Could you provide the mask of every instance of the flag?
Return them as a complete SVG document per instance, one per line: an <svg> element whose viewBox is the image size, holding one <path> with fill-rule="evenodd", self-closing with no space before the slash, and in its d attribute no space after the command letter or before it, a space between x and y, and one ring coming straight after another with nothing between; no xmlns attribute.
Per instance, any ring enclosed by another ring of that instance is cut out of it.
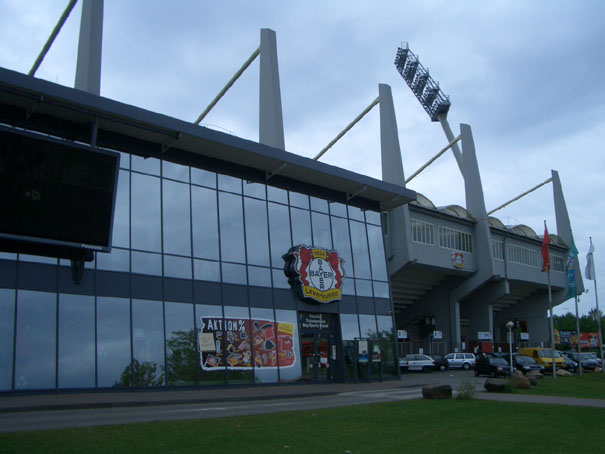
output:
<svg viewBox="0 0 605 454"><path fill-rule="evenodd" d="M568 289L567 298L574 298L577 296L575 275L574 262L574 258L577 256L578 252L572 237L572 243L570 248L568 257L565 268L566 273L567 277Z"/></svg>
<svg viewBox="0 0 605 454"><path fill-rule="evenodd" d="M592 243L592 240L590 238L590 245L589 250L586 257L587 263L585 270L585 275L587 279L591 280L595 280L595 270L593 254L594 250L594 247Z"/></svg>
<svg viewBox="0 0 605 454"><path fill-rule="evenodd" d="M544 233L541 250L542 259L543 263L541 272L550 271L549 251L548 247L549 243L549 236L546 224L544 221Z"/></svg>

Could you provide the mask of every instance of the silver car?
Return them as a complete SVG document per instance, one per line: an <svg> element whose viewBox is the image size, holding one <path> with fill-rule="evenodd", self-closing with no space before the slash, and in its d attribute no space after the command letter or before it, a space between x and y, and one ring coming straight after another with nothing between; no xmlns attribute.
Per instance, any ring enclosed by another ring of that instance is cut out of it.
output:
<svg viewBox="0 0 605 454"><path fill-rule="evenodd" d="M465 370L468 370L474 367L476 360L474 354L470 353L450 353L445 356L445 359L447 359L449 368L461 368Z"/></svg>
<svg viewBox="0 0 605 454"><path fill-rule="evenodd" d="M400 367L401 371L418 370L424 372L430 372L434 367L434 360L430 357L426 355L420 354L409 354L399 360Z"/></svg>

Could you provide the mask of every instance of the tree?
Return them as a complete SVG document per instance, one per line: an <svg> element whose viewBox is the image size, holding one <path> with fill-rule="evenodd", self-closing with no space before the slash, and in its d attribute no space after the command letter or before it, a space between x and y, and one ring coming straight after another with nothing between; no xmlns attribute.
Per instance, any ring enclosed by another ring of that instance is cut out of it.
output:
<svg viewBox="0 0 605 454"><path fill-rule="evenodd" d="M132 362L132 375L131 372L131 365L127 365L123 371L118 382L114 383L113 387L131 388L134 382L134 387L138 388L147 387L153 387L162 386L164 382L164 373L157 375L157 364L152 361L146 361L142 363L135 359Z"/></svg>

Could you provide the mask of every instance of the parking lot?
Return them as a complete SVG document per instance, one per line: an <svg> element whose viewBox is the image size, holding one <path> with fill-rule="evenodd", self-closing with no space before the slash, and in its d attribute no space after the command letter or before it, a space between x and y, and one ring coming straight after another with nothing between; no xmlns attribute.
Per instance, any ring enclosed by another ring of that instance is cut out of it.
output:
<svg viewBox="0 0 605 454"><path fill-rule="evenodd" d="M484 390L483 386L487 377L483 376L475 377L473 370L448 369L444 371L433 371L426 373L411 371L413 372L405 372L401 374L401 380L404 385L412 387L430 384L446 384L451 386L454 391L459 387L463 380L467 380L475 384L475 389L480 390Z"/></svg>

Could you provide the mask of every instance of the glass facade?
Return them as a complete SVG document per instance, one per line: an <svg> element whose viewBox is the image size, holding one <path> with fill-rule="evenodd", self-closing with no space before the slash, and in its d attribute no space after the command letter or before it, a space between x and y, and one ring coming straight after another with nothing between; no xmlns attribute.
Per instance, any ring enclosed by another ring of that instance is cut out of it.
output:
<svg viewBox="0 0 605 454"><path fill-rule="evenodd" d="M0 391L115 388L137 389L290 382L301 379L298 312L337 312L339 324L334 330L339 339L349 341L363 337L377 338L384 331L393 330L387 271L379 214L303 194L167 162L122 154L113 230L113 248L111 254L98 253L93 263L87 263L81 284L73 283L68 261L10 254L0 255L0 339ZM297 299L290 290L282 256L298 244L336 250L344 260L343 301L327 305L307 303ZM209 348L202 336L209 318L243 322L237 346L225 337L210 356L216 358L204 364L202 359ZM275 328L256 329L254 321L260 321ZM245 338L263 332L262 342Z"/></svg>

